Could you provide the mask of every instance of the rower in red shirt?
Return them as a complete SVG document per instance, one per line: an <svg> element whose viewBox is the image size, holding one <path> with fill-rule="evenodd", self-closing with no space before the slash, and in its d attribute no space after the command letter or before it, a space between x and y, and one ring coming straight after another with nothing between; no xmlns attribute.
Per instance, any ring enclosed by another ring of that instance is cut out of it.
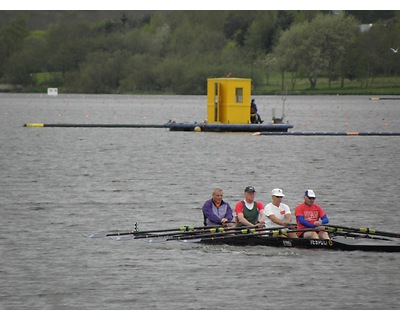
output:
<svg viewBox="0 0 400 320"><path fill-rule="evenodd" d="M315 239L329 239L329 234L325 231L323 224L330 223L324 211L319 205L315 204L315 200L316 196L313 190L309 189L310 190L306 190L304 197L304 203L298 205L295 209L295 213L297 224L297 228L300 229L319 228L319 230L311 231L299 232L298 235L300 238Z"/></svg>

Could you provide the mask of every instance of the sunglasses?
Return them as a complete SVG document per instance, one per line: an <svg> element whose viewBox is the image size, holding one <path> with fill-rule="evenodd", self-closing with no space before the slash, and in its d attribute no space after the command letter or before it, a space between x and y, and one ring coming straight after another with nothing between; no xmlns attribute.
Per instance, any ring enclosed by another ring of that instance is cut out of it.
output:
<svg viewBox="0 0 400 320"><path fill-rule="evenodd" d="M311 200L315 200L315 197L307 197Z"/></svg>
<svg viewBox="0 0 400 320"><path fill-rule="evenodd" d="M281 196L274 196L277 198L284 198Z"/></svg>

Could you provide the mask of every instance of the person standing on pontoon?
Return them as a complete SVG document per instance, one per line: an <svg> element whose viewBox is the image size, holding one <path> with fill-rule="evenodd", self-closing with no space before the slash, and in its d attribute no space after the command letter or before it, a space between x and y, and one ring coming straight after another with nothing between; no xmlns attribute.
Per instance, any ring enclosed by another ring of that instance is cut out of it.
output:
<svg viewBox="0 0 400 320"><path fill-rule="evenodd" d="M272 201L265 206L264 211L266 216L265 223L265 228L279 228L286 227L290 228L291 220L292 222L292 217L290 207L282 202L284 195L282 189L276 188L271 191L271 195ZM287 237L292 238L297 238L297 234L294 232L287 233Z"/></svg>
<svg viewBox="0 0 400 320"><path fill-rule="evenodd" d="M254 99L251 100L250 109L250 122L253 124L261 124L265 121L263 121L258 113L258 109Z"/></svg>
<svg viewBox="0 0 400 320"><path fill-rule="evenodd" d="M302 232L298 232L298 236L301 238L312 239L330 239L328 233L324 229L323 224L328 224L329 222L328 218L323 210L319 205L315 204L316 195L313 190L309 189L305 191L304 199L304 203L298 205L295 209L295 213L297 224L297 228L300 229L319 228L319 230L314 230Z"/></svg>
<svg viewBox="0 0 400 320"><path fill-rule="evenodd" d="M223 192L221 188L214 188L211 199L207 200L204 204L202 208L204 220L204 226L214 226L233 227L236 225L233 221L233 213L231 208L229 204L223 200Z"/></svg>
<svg viewBox="0 0 400 320"><path fill-rule="evenodd" d="M253 186L247 186L244 191L244 200L238 202L235 207L235 211L237 216L236 218L238 223L237 224L238 227L242 227L246 226L253 227L263 228L265 223L264 212L264 205L260 202L254 201L256 192Z"/></svg>

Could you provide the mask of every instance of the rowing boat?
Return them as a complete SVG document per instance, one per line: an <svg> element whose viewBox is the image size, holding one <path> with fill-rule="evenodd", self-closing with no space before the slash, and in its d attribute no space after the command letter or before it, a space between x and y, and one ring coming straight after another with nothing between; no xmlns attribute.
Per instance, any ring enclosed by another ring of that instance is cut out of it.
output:
<svg viewBox="0 0 400 320"><path fill-rule="evenodd" d="M324 230L329 233L331 239L315 239L293 238L286 237L290 233L295 233L301 230L284 227L274 228L232 227L227 228L219 227L191 227L187 226L176 228L160 230L156 230L138 231L138 227L135 223L135 231L119 231L84 234L89 238L97 238L108 237L115 240L123 240L142 239L152 243L160 243L170 241L177 241L189 243L198 243L216 245L253 246L261 246L295 248L352 251L400 252L400 234L386 231L378 231L372 228L356 228L330 225L326 225ZM318 231L320 228L311 228L309 229L300 229L303 231Z"/></svg>
<svg viewBox="0 0 400 320"><path fill-rule="evenodd" d="M328 240L312 239L296 238L276 237L252 235L249 235L245 237L223 237L203 238L200 242L205 244L220 245L251 246L263 246L278 247L295 248L318 249L330 250L353 251L359 250L362 251L387 252L400 252L400 241L396 240L386 240L361 237L333 236Z"/></svg>

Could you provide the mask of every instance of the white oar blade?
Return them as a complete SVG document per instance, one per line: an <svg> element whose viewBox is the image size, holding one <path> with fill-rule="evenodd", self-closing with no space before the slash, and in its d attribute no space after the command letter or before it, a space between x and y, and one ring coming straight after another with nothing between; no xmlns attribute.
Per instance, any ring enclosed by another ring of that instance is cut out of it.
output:
<svg viewBox="0 0 400 320"><path fill-rule="evenodd" d="M152 238L144 238L145 241L149 243L159 243L166 242L168 239L168 237L156 237Z"/></svg>
<svg viewBox="0 0 400 320"><path fill-rule="evenodd" d="M189 243L193 243L200 242L203 240L200 238L196 238L194 239L187 239L179 240L180 242Z"/></svg>
<svg viewBox="0 0 400 320"><path fill-rule="evenodd" d="M126 230L114 230L110 231L102 232L88 234L84 234L82 235L88 238L100 238L112 236L127 235L134 233L134 231Z"/></svg>
<svg viewBox="0 0 400 320"><path fill-rule="evenodd" d="M84 234L82 235L88 238L99 238L106 237L107 235L107 233L97 233L93 234Z"/></svg>
<svg viewBox="0 0 400 320"><path fill-rule="evenodd" d="M114 240L119 241L131 240L135 239L135 236L130 234L130 235L113 236L108 237L112 239Z"/></svg>

